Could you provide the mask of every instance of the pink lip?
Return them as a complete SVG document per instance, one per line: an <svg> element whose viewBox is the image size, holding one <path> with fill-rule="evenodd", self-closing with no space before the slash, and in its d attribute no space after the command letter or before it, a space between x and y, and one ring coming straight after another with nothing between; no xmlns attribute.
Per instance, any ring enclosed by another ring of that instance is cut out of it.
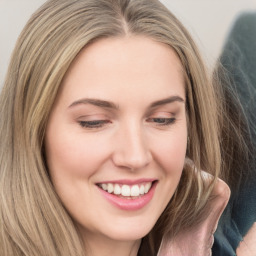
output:
<svg viewBox="0 0 256 256"><path fill-rule="evenodd" d="M111 180L99 182L98 184L103 184L101 183L108 184L106 183L119 184L124 184L131 185L143 183L152 182L156 180L157 179L145 179L129 180L123 179L121 180Z"/></svg>
<svg viewBox="0 0 256 256"><path fill-rule="evenodd" d="M140 196L140 197L133 199L129 199L121 198L116 195L112 194L110 194L102 189L98 187L99 190L104 197L105 198L112 204L122 210L126 210L133 211L141 209L149 203L153 197L155 191L156 185L157 187L157 182L154 182L148 193ZM112 182L122 184L119 179L119 181ZM141 183L137 181L137 185L139 183ZM126 183L124 184L128 184L130 183ZM145 182L145 180L142 181Z"/></svg>

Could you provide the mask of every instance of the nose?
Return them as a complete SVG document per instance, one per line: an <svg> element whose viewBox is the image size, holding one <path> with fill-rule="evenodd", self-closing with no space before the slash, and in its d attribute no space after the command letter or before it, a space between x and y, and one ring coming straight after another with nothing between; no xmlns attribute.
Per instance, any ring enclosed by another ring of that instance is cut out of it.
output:
<svg viewBox="0 0 256 256"><path fill-rule="evenodd" d="M152 155L150 150L148 146L148 142L142 128L138 126L129 124L131 125L124 127L124 129L120 129L117 134L114 142L115 148L113 155L113 161L116 166L124 168L127 168L131 170L137 170L146 167L152 160Z"/></svg>

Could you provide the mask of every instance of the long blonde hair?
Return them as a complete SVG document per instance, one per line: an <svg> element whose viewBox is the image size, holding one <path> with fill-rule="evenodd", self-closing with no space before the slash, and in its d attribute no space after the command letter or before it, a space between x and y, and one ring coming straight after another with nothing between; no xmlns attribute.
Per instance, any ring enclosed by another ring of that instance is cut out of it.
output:
<svg viewBox="0 0 256 256"><path fill-rule="evenodd" d="M124 36L128 34L145 36L166 44L173 48L179 57L183 67L186 86L188 129L189 138L187 156L198 170L203 169L213 175L213 182L209 186L205 186L200 173L196 171L189 165L185 166L181 180L175 194L149 236L144 239L139 253L144 256L150 242L151 250L147 255L154 255L162 235L167 234L173 235L180 230L190 227L202 212L211 192L214 183L220 171L220 152L217 102L215 92L194 42L182 24L157 0L49 0L31 17L21 34L14 50L0 99L0 139L1 143L0 154L0 231L0 256L15 255L39 256L46 255L85 255L85 250L75 226L59 200L50 181L45 163L43 145L45 129L48 117L56 97L61 82L71 63L80 51L89 44L101 38L109 37Z"/></svg>

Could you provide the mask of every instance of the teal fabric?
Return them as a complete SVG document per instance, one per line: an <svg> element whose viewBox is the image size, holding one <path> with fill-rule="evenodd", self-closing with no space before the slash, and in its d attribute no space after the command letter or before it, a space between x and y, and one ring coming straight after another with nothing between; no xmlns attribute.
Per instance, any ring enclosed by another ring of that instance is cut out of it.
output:
<svg viewBox="0 0 256 256"><path fill-rule="evenodd" d="M238 95L244 111L248 119L249 128L254 148L256 145L256 12L242 14L237 19L229 35L221 56L220 60L222 64L228 72L228 76L231 82L230 84ZM256 154L250 161L250 170L243 169L244 178L238 191L232 191L232 195L227 207L220 220L215 236L215 240L212 251L214 256L234 256L237 246L242 239L256 220ZM246 177L247 173L250 173L251 177Z"/></svg>

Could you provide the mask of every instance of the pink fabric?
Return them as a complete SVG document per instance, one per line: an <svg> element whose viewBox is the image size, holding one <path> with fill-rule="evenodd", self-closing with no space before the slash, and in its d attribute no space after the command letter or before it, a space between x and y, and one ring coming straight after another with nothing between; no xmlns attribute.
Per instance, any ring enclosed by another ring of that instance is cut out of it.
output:
<svg viewBox="0 0 256 256"><path fill-rule="evenodd" d="M160 249L157 256L209 256L212 254L211 251L214 239L213 235L216 230L219 219L227 204L230 196L230 190L227 184L220 179L216 184L212 193L215 196L213 200L209 201L208 205L209 209L209 215L201 224L197 225L187 232L182 232L177 236L175 240L168 240L167 238L163 238Z"/></svg>

